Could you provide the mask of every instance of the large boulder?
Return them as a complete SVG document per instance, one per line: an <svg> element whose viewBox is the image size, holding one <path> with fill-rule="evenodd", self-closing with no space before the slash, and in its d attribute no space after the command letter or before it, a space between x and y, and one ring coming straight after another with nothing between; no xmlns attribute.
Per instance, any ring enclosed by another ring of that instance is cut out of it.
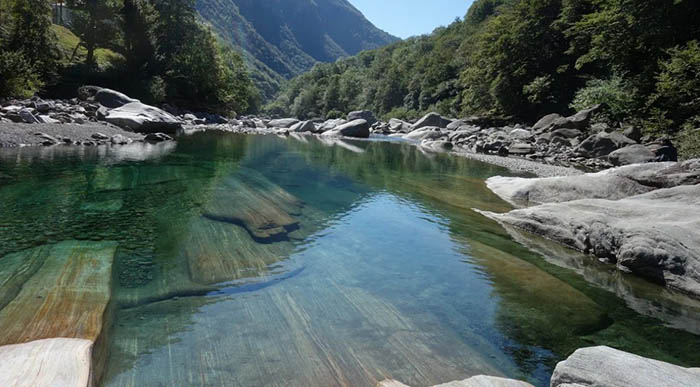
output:
<svg viewBox="0 0 700 387"><path fill-rule="evenodd" d="M99 103L103 106L110 109L118 108L130 103L139 102L138 100L131 98L124 94L114 90L103 88L96 92L94 96L94 100Z"/></svg>
<svg viewBox="0 0 700 387"><path fill-rule="evenodd" d="M445 135L440 127L432 126L426 126L428 127L423 127L416 129L405 135L403 137L407 139L413 140L420 141L428 139L439 139Z"/></svg>
<svg viewBox="0 0 700 387"><path fill-rule="evenodd" d="M533 130L537 133L543 133L559 129L567 128L572 129L584 130L589 127L592 116L596 113L600 111L601 107L600 105L593 106L595 107L580 111L573 115L568 117L564 117L558 114L550 114L542 118L533 126Z"/></svg>
<svg viewBox="0 0 700 387"><path fill-rule="evenodd" d="M438 113L432 112L427 114L420 119L413 125L412 129L416 130L421 128L430 126L431 127L446 128L452 121L441 116Z"/></svg>
<svg viewBox="0 0 700 387"><path fill-rule="evenodd" d="M290 132L294 132L299 133L309 132L312 133L316 131L316 127L312 121L304 121L296 124L289 128Z"/></svg>
<svg viewBox="0 0 700 387"><path fill-rule="evenodd" d="M347 117L347 121L354 121L360 119L364 119L370 126L377 122L377 120L373 113L373 112L365 110L361 111L356 111L349 113Z"/></svg>
<svg viewBox="0 0 700 387"><path fill-rule="evenodd" d="M347 121L343 119L329 119L324 122L317 128L317 132L322 133L333 129L340 125L347 123Z"/></svg>
<svg viewBox="0 0 700 387"><path fill-rule="evenodd" d="M172 115L158 108L138 102L132 102L117 108L109 111L106 117L106 121L126 130L143 133L150 133L161 132L169 134L173 134L183 126L180 121Z"/></svg>
<svg viewBox="0 0 700 387"><path fill-rule="evenodd" d="M285 118L283 119L275 119L268 122L267 126L273 128L289 128L299 122L299 120L294 118Z"/></svg>
<svg viewBox="0 0 700 387"><path fill-rule="evenodd" d="M358 119L338 126L331 130L327 131L322 134L324 136L342 136L347 137L368 138L370 134L370 125L366 120L362 119Z"/></svg>
<svg viewBox="0 0 700 387"><path fill-rule="evenodd" d="M393 118L389 120L389 131L393 133L407 133L411 131L411 124L402 120L394 118Z"/></svg>
<svg viewBox="0 0 700 387"><path fill-rule="evenodd" d="M558 363L552 375L551 382L551 387L576 387L580 386L593 387L627 387L650 386L666 386L683 387L700 386L700 370L686 368L659 361L646 358L604 346L577 349L567 360Z"/></svg>
<svg viewBox="0 0 700 387"><path fill-rule="evenodd" d="M635 145L630 145L612 152L607 156L610 163L617 166L651 162L656 160L656 155L646 147L644 145L634 144Z"/></svg>
<svg viewBox="0 0 700 387"><path fill-rule="evenodd" d="M696 184L658 190L617 200L593 199L576 200L562 203L550 203L512 211L505 214L483 213L497 220L557 242L615 264L621 271L630 272L678 291L700 297L700 235L697 231L700 227L700 185Z"/></svg>
<svg viewBox="0 0 700 387"><path fill-rule="evenodd" d="M669 139L664 139L646 145L647 149L655 155L655 161L678 161L678 151Z"/></svg>
<svg viewBox="0 0 700 387"><path fill-rule="evenodd" d="M590 136L583 141L576 149L579 153L589 158L593 158L606 156L616 150L636 143L632 140L619 133L615 132L611 133L601 132Z"/></svg>
<svg viewBox="0 0 700 387"><path fill-rule="evenodd" d="M489 188L501 198L516 206L524 206L548 203L557 203L582 199L601 199L616 200L648 192L660 188L670 188L682 185L692 185L700 183L700 159L695 159L680 163L662 163L631 165L608 169L600 172L594 173L566 176L536 178L504 177L498 176L487 179L486 183Z"/></svg>

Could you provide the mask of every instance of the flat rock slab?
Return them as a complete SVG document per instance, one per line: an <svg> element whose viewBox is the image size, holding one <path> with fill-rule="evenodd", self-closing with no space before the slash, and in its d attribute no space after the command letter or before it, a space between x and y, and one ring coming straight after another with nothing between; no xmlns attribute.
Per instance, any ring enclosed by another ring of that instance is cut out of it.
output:
<svg viewBox="0 0 700 387"><path fill-rule="evenodd" d="M568 359L559 363L556 367L551 380L551 387L577 386L596 387L619 387L662 386L687 387L700 386L700 372L696 369L690 369L620 351L606 346L577 349Z"/></svg>
<svg viewBox="0 0 700 387"><path fill-rule="evenodd" d="M673 162L630 165L578 176L566 176L539 178L504 177L498 176L490 178L485 182L489 188L503 199L516 206L525 206L546 203L556 203L582 199L603 199L616 200L652 191L659 188L669 188L679 185L690 185L700 183L700 160L692 160L682 163Z"/></svg>
<svg viewBox="0 0 700 387"><path fill-rule="evenodd" d="M17 344L41 339L61 337L87 339L95 342L100 335L104 324L103 320L111 295L112 261L117 246L116 242L66 241L55 244L43 246L3 257L0 261L4 267L5 262L15 262L2 272L3 276L16 279L1 282L0 294L13 294L15 297L5 296L5 304L0 313L0 345Z"/></svg>
<svg viewBox="0 0 700 387"><path fill-rule="evenodd" d="M90 340L62 338L55 338L34 341L22 344L0 346L0 386L11 387L86 387L91 386L91 361L93 344Z"/></svg>
<svg viewBox="0 0 700 387"><path fill-rule="evenodd" d="M191 280L204 285L221 283L248 278L255 278L270 274L269 266L273 264L287 258L295 247L290 243L283 243L263 244L255 242L245 229L231 224L211 220L201 217L191 222L187 238L183 243L180 251L185 255L188 265Z"/></svg>
<svg viewBox="0 0 700 387"><path fill-rule="evenodd" d="M8 123L2 122L0 125L0 147L37 146L43 145L46 140L44 137L36 135L36 133L44 133L56 138L70 138L72 142L81 141L95 141L92 135L96 133L101 133L107 136L111 137L115 135L120 135L135 141L142 140L143 136L137 133L128 132L112 125L100 124L28 124Z"/></svg>
<svg viewBox="0 0 700 387"><path fill-rule="evenodd" d="M298 228L298 221L291 216L298 214L303 205L301 201L285 190L254 171L246 170L241 173L227 178L220 186L216 188L212 200L204 207L203 215L210 219L235 224L244 227L257 242L268 243L286 239L289 232Z"/></svg>
<svg viewBox="0 0 700 387"><path fill-rule="evenodd" d="M454 381L434 386L432 387L532 387L532 384L517 380L483 375L479 375L460 381ZM386 380L377 384L377 387L410 387L395 380Z"/></svg>
<svg viewBox="0 0 700 387"><path fill-rule="evenodd" d="M564 244L575 249L614 262L620 270L634 273L677 290L696 296L700 296L700 201L700 185L690 185L658 190L619 200L586 199L560 203L550 203L524 209L515 210L505 214L484 213L495 219Z"/></svg>

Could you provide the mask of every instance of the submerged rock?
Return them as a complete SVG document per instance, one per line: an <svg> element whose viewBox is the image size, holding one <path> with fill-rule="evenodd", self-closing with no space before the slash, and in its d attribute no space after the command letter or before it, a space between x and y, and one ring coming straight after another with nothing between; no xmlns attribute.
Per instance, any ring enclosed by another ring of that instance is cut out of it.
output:
<svg viewBox="0 0 700 387"><path fill-rule="evenodd" d="M551 387L569 387L576 386L599 387L619 387L662 386L687 387L700 385L700 369L689 369L663 362L646 358L604 346L577 349L568 359L557 364L551 379Z"/></svg>
<svg viewBox="0 0 700 387"><path fill-rule="evenodd" d="M203 215L209 219L238 225L245 228L256 241L263 243L268 243L287 239L287 234L299 227L298 222L292 215L297 215L303 205L301 201L282 188L274 184L263 176L247 169L245 175L232 176L215 190L214 199L203 208Z"/></svg>

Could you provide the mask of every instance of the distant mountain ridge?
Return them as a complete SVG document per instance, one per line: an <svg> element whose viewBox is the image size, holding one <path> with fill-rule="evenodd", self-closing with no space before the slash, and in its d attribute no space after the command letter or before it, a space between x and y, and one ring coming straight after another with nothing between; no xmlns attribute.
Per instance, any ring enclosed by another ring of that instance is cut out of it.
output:
<svg viewBox="0 0 700 387"><path fill-rule="evenodd" d="M384 46L399 39L376 27L364 17L362 13L346 0L197 0L196 7L202 17L209 22L220 36L241 50L251 66L257 71L254 77L266 96L270 96L284 78L289 78L307 71L317 62L333 62L340 58L354 55L363 50Z"/></svg>

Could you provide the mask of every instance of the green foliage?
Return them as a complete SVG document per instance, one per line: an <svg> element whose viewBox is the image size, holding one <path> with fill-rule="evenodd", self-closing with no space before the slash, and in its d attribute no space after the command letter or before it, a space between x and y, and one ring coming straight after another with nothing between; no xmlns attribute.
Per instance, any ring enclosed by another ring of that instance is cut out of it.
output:
<svg viewBox="0 0 700 387"><path fill-rule="evenodd" d="M604 120L611 124L622 121L629 117L635 110L637 101L635 97L636 91L619 76L614 76L609 79L594 79L587 82L586 86L577 91L571 106L575 111L586 109L598 104L603 105L604 115Z"/></svg>
<svg viewBox="0 0 700 387"><path fill-rule="evenodd" d="M427 36L413 38L330 64L317 65L311 71L289 81L269 108L276 112L304 117L324 117L331 111L371 110L381 117L414 118L432 110L450 116L480 115L533 122L545 114L554 112L566 114L601 103L605 108L599 119L614 123L625 122L642 125L646 132L657 136L674 134L700 110L700 31L696 23L700 18L700 8L695 0L478 0L473 3L463 21L458 21Z"/></svg>
<svg viewBox="0 0 700 387"><path fill-rule="evenodd" d="M680 158L685 160L695 158L700 158L700 116L697 116L687 122L684 128L679 134L676 139L677 141Z"/></svg>
<svg viewBox="0 0 700 387"><path fill-rule="evenodd" d="M17 52L0 52L0 96L27 98L32 96L43 84L31 65L21 53Z"/></svg>
<svg viewBox="0 0 700 387"><path fill-rule="evenodd" d="M671 113L677 123L681 123L692 116L700 112L700 46L697 40L693 40L682 46L675 47L669 50L669 58L660 63L661 71L657 78L655 98Z"/></svg>
<svg viewBox="0 0 700 387"><path fill-rule="evenodd" d="M117 11L117 5L111 0L68 0L67 5L71 10L73 17L72 27L74 32L80 39L79 45L86 50L85 64L91 68L97 67L97 61L95 55L95 51L100 47L108 47L113 41L117 33L117 26L114 22L114 18Z"/></svg>
<svg viewBox="0 0 700 387"><path fill-rule="evenodd" d="M51 10L49 4L43 0L0 0L0 97L25 97L33 94L42 88L45 83L53 78L59 54L55 41L55 37L51 30Z"/></svg>

